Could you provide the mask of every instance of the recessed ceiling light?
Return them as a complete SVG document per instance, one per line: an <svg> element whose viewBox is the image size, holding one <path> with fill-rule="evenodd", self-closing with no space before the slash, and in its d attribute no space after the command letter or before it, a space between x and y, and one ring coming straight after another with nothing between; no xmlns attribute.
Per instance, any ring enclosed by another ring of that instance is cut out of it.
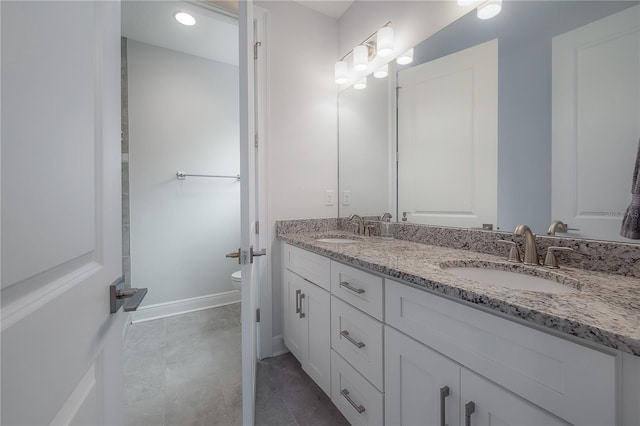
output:
<svg viewBox="0 0 640 426"><path fill-rule="evenodd" d="M178 12L174 14L175 19L180 23L187 26L192 26L196 24L196 21L194 17L188 13L184 12Z"/></svg>

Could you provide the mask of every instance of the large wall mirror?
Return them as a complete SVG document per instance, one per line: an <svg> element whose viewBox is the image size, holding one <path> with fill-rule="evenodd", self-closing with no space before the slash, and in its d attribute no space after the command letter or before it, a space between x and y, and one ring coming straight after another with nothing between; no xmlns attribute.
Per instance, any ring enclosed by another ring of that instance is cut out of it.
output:
<svg viewBox="0 0 640 426"><path fill-rule="evenodd" d="M378 81L369 77L369 88L359 91L351 88L339 93L339 216L355 213L373 216L387 210L394 213L395 219L415 223L474 228L489 224L496 230L511 232L519 222L528 224L537 234L545 234L552 220L562 220L574 229L559 236L633 242L618 236L622 217L631 199L631 182L640 135L640 6L638 1L504 1L501 14L488 21L478 20L474 10L414 47L414 62L408 66L395 66L395 79Z"/></svg>

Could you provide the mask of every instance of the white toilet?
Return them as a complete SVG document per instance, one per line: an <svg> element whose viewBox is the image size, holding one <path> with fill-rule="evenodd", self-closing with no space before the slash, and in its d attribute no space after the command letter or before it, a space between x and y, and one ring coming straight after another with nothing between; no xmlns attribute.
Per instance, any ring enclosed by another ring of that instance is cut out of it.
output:
<svg viewBox="0 0 640 426"><path fill-rule="evenodd" d="M233 284L234 289L240 291L241 287L242 278L241 277L241 271L235 271L231 276L232 286Z"/></svg>

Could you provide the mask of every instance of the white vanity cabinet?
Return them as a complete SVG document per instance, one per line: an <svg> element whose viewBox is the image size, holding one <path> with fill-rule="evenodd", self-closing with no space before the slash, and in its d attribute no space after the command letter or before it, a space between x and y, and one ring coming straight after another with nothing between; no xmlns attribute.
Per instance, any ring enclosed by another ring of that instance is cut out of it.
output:
<svg viewBox="0 0 640 426"><path fill-rule="evenodd" d="M385 315L386 323L442 354L461 367L460 412L468 402L475 402L476 413L471 416L471 424L481 424L489 418L502 418L506 423L535 424L563 424L560 419L572 424L589 425L616 425L617 366L613 351L601 352L502 318L391 280L386 280ZM394 374L387 371L386 402L401 398L399 405L406 405L405 394L394 395L389 382ZM397 368L391 356L386 357L385 369ZM390 334L387 330L387 349L392 353ZM519 413L528 417L519 419L515 416ZM558 417L546 417L545 411ZM499 401L509 401L510 405L504 404ZM465 424L462 416L459 424Z"/></svg>
<svg viewBox="0 0 640 426"><path fill-rule="evenodd" d="M285 244L283 251L284 267L283 273L284 313L284 336L285 344L296 358L300 361L302 367L327 395L331 395L331 379L330 322L330 305L329 278L330 264L328 259L296 248ZM323 286L317 284L310 279L314 279Z"/></svg>
<svg viewBox="0 0 640 426"><path fill-rule="evenodd" d="M457 425L568 425L568 424L539 407L521 398L474 373L418 342L390 327L386 327L385 363L385 425L434 425L438 424Z"/></svg>

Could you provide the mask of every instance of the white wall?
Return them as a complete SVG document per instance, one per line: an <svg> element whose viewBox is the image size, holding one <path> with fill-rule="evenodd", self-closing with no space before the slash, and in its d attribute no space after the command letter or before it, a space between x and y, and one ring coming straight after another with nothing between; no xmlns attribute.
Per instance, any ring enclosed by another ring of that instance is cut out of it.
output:
<svg viewBox="0 0 640 426"><path fill-rule="evenodd" d="M291 1L258 1L254 3L268 11L266 51L268 66L267 146L268 152L268 167L269 225L272 237L270 250L272 265L273 313L273 336L282 334L280 258L279 245L275 238L275 219L337 217L337 202L332 206L324 206L324 191L328 189L337 191L337 89L333 80L333 65L336 61L338 29L337 20L327 17Z"/></svg>
<svg viewBox="0 0 640 426"><path fill-rule="evenodd" d="M175 175L177 170L195 173L234 175L239 173L238 67L217 62L129 40L128 51L130 146L131 239L132 286L150 288L143 305L149 305L208 295L233 290L229 275L240 267L223 256L239 246L240 232L240 184L235 179L191 178L179 182Z"/></svg>

